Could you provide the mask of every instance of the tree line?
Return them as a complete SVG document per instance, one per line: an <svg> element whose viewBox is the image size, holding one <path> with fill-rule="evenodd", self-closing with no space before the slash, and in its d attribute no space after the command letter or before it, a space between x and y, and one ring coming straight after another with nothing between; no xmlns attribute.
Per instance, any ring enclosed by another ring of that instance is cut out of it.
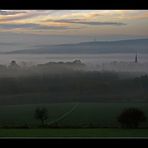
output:
<svg viewBox="0 0 148 148"><path fill-rule="evenodd" d="M143 102L148 101L148 77L147 75L135 78L129 78L121 79L117 73L109 73L94 72L96 71L90 72L82 72L78 71L80 72L76 72L64 74L49 74L20 77L10 77L0 78L0 96L1 104L6 101L7 103L11 102L13 97L13 102L16 103L20 101L26 103L35 103L38 99L38 103L47 102L45 103L52 102L73 102L77 101L82 102L103 102L110 101L114 102L127 101L125 102L134 101L139 101ZM7 96L12 96L11 99ZM25 95L29 95L26 98ZM37 99L35 98L40 97Z"/></svg>

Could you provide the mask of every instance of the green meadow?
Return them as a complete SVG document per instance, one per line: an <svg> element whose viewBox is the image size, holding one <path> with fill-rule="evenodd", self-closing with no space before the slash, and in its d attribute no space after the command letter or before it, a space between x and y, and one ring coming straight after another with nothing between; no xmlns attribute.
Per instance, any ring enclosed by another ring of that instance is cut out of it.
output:
<svg viewBox="0 0 148 148"><path fill-rule="evenodd" d="M49 117L46 123L49 125L55 125L59 127L101 127L99 128L108 127L119 127L119 124L117 120L118 115L125 109L131 107L133 107L140 108L145 114L148 118L148 103L52 103L48 104L44 104L14 105L1 105L0 108L0 125L1 127L6 126L22 126L26 125L36 127L40 125L40 121L36 120L34 117L34 113L36 108L39 107L46 107L48 110L48 115ZM148 121L146 122L141 124L141 127L148 127Z"/></svg>

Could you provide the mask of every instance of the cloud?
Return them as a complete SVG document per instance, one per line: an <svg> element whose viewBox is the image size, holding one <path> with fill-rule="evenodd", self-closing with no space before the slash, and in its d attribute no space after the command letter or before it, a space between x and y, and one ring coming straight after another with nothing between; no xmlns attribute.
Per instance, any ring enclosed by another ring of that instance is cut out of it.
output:
<svg viewBox="0 0 148 148"><path fill-rule="evenodd" d="M97 25L95 26L101 25L105 25L120 26L127 25L127 24L120 22L104 22L92 21L88 21L90 22L80 19L63 19L59 20L47 20L50 21L61 23L66 23L77 24L92 25Z"/></svg>
<svg viewBox="0 0 148 148"><path fill-rule="evenodd" d="M40 30L59 30L74 29L80 29L78 28L74 28L66 26L53 26L49 25L51 26L37 24L29 23L27 24L0 24L0 29L6 29L10 30L13 29L25 29Z"/></svg>
<svg viewBox="0 0 148 148"><path fill-rule="evenodd" d="M105 19L109 21L112 20L117 20L120 22L119 20L124 19L124 20L135 19L140 19L147 18L148 16L147 14L148 12L147 10L108 10L0 10L0 15L6 16L1 18L0 17L0 21L18 21L28 19L36 18L39 20L37 21L42 21L46 19L46 18L51 19L58 19L56 20L63 19L67 19L66 21L69 19L81 19L90 20L97 19L101 21L105 20ZM113 25L115 25L110 23L109 23L107 24ZM120 25L122 23L117 23L118 26L118 24ZM102 23L98 24L101 25L101 24ZM16 15L19 14L21 15ZM75 22L70 22L73 23ZM95 24L97 24L96 22ZM116 25L116 22L115 24Z"/></svg>
<svg viewBox="0 0 148 148"><path fill-rule="evenodd" d="M76 22L76 23L90 25L107 25L116 26L120 26L127 25L125 23L117 22L84 22L80 21L82 22ZM73 23L74 23L74 22L73 21Z"/></svg>
<svg viewBox="0 0 148 148"><path fill-rule="evenodd" d="M27 13L24 11L10 11L0 10L0 15L14 15L18 14Z"/></svg>
<svg viewBox="0 0 148 148"><path fill-rule="evenodd" d="M23 28L33 28L39 26L36 24L0 24L0 28L3 29L10 29Z"/></svg>
<svg viewBox="0 0 148 148"><path fill-rule="evenodd" d="M42 30L46 29L49 30L47 29L52 30L63 30L74 29L78 29L80 28L76 28L65 26L47 26L43 25L45 26L41 25L36 28L38 29L44 29Z"/></svg>
<svg viewBox="0 0 148 148"><path fill-rule="evenodd" d="M13 11L10 12L9 10L9 12L7 11L0 10L0 14L7 15L5 14L9 15L7 14L13 14L13 17L12 16L10 17L1 18L0 21L17 21L22 20L35 18L40 16L44 16L57 12L54 10L32 10L18 11L20 10L16 11L11 12ZM22 12L22 15L14 15L15 14L21 14Z"/></svg>

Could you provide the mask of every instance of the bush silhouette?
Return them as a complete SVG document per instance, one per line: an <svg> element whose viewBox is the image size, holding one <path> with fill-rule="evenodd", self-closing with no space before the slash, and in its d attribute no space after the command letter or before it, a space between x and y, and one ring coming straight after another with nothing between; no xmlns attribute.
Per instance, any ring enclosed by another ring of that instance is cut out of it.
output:
<svg viewBox="0 0 148 148"><path fill-rule="evenodd" d="M139 109L135 108L131 108L124 110L118 117L118 121L121 125L122 128L138 128L138 127L141 121L142 122L146 121L146 116L145 118L144 112Z"/></svg>

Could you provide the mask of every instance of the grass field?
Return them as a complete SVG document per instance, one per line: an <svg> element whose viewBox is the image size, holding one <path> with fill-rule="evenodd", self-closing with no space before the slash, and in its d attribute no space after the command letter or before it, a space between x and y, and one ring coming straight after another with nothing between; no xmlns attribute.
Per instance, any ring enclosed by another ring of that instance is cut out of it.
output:
<svg viewBox="0 0 148 148"><path fill-rule="evenodd" d="M148 103L51 103L53 104L48 104L28 105L6 105L8 106L1 105L0 108L0 126L18 126L16 125L22 126L26 124L30 125L31 126L39 125L40 123L39 121L35 120L34 116L34 112L36 108L37 107L41 107L43 106L47 108L49 112L49 118L47 122L48 124L53 123L55 123L62 127L68 126L70 127L74 126L79 127L79 126L86 127L90 125L94 127L96 126L99 127L115 127L119 126L118 122L117 121L117 117L123 109L130 107L135 107L139 108L144 111L144 112L148 118ZM140 126L147 127L148 127L148 119L147 122L144 123Z"/></svg>
<svg viewBox="0 0 148 148"><path fill-rule="evenodd" d="M113 129L97 128L95 129L0 129L0 137L19 137L17 138L26 137L54 137L62 137L60 138L69 137L89 137L125 137L148 137L148 129Z"/></svg>

